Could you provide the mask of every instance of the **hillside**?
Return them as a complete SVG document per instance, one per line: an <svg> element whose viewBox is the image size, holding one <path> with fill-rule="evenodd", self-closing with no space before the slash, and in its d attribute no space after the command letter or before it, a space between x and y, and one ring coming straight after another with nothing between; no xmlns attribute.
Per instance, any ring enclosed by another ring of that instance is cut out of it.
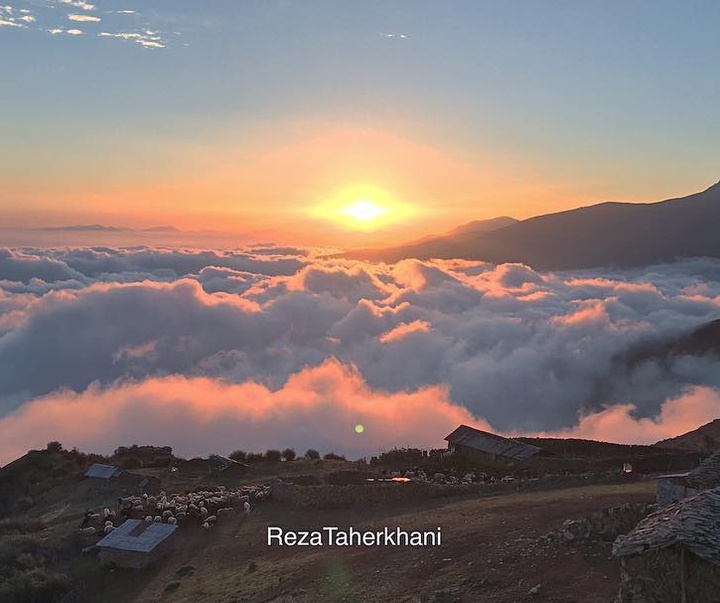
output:
<svg viewBox="0 0 720 603"><path fill-rule="evenodd" d="M720 447L720 418L715 420L692 431L676 437L657 442L655 446L682 450L697 451L705 453L714 451Z"/></svg>
<svg viewBox="0 0 720 603"><path fill-rule="evenodd" d="M408 258L457 258L495 262L521 262L542 270L576 269L598 267L631 267L672 261L682 257L720 257L720 239L717 235L715 225L720 219L720 182L699 193L655 203L631 203L609 202L567 211L540 216L485 233L463 231L412 244L378 250L357 250L346 253L346 257L376 261L394 262Z"/></svg>

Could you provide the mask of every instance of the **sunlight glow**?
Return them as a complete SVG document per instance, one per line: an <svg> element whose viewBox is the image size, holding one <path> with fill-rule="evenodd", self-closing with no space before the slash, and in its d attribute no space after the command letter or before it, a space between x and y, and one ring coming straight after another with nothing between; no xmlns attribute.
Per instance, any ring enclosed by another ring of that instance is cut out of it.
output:
<svg viewBox="0 0 720 603"><path fill-rule="evenodd" d="M414 209L407 205L401 204L394 200L390 194L385 191L372 187L364 186L346 189L326 203L311 209L311 213L316 217L337 222L348 228L367 231L377 230L397 221L404 220L416 213Z"/></svg>

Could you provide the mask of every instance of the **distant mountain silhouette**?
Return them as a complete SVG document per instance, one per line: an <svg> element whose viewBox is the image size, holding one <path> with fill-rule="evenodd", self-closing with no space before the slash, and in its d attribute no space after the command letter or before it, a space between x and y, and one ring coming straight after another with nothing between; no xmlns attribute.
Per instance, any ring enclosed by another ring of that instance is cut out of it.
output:
<svg viewBox="0 0 720 603"><path fill-rule="evenodd" d="M463 226L459 232L393 248L349 251L345 257L375 261L395 262L403 259L457 258L495 262L521 262L542 270L553 270L604 267L630 267L673 261L682 257L720 257L720 239L717 226L720 222L720 182L700 193L655 203L629 203L611 202L535 217L488 232L468 231Z"/></svg>
<svg viewBox="0 0 720 603"><path fill-rule="evenodd" d="M644 344L640 347L631 350L618 359L625 367L633 368L645 362L652 361L657 362L663 365L675 358L681 356L692 356L696 357L713 356L720 360L720 320L713 320L689 332L669 340L652 342Z"/></svg>
<svg viewBox="0 0 720 603"><path fill-rule="evenodd" d="M56 227L47 227L43 230L67 231L88 232L113 232L125 230L125 229L117 227L98 224L89 224L87 225L72 225Z"/></svg>
<svg viewBox="0 0 720 603"><path fill-rule="evenodd" d="M85 232L158 232L162 233L173 232L181 232L176 227L167 225L158 226L141 229L137 229L125 227L121 227L99 224L80 224L78 225L71 225L52 227L43 227L35 230L58 231Z"/></svg>
<svg viewBox="0 0 720 603"><path fill-rule="evenodd" d="M143 232L180 232L180 230L173 226L156 226L154 227L142 229Z"/></svg>
<svg viewBox="0 0 720 603"><path fill-rule="evenodd" d="M475 220L457 227L441 235L434 234L425 236L405 244L404 247L411 245L417 245L442 238L451 237L459 235L487 233L518 223L519 220L506 216L482 220Z"/></svg>

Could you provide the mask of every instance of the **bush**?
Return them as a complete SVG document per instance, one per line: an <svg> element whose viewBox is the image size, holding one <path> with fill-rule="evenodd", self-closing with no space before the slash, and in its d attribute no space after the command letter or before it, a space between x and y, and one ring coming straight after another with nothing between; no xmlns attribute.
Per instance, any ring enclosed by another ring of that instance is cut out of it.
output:
<svg viewBox="0 0 720 603"><path fill-rule="evenodd" d="M59 453L63 451L63 447L61 443L58 441L52 441L47 443L46 447L46 451L50 453Z"/></svg>
<svg viewBox="0 0 720 603"><path fill-rule="evenodd" d="M9 603L32 602L54 603L60 601L67 592L71 584L71 580L67 575L51 572L43 568L35 568L29 571L16 572L7 580L0 584L0 600Z"/></svg>
<svg viewBox="0 0 720 603"><path fill-rule="evenodd" d="M322 457L326 460L346 460L346 459L343 455L339 455L335 453L331 452L326 454Z"/></svg>
<svg viewBox="0 0 720 603"><path fill-rule="evenodd" d="M296 454L295 450L291 448L286 449L282 451L282 456L285 460L286 461L292 461L296 458Z"/></svg>
<svg viewBox="0 0 720 603"><path fill-rule="evenodd" d="M229 455L229 459L230 458L238 462L246 462L247 460L248 454L244 451L240 450L236 450Z"/></svg>
<svg viewBox="0 0 720 603"><path fill-rule="evenodd" d="M262 453L248 453L246 457L246 461L249 463L253 463L262 461L263 457Z"/></svg>
<svg viewBox="0 0 720 603"><path fill-rule="evenodd" d="M310 460L316 460L320 459L320 452L314 449L308 449L305 454L305 457Z"/></svg>
<svg viewBox="0 0 720 603"><path fill-rule="evenodd" d="M278 450L274 449L270 449L266 451L264 456L265 460L272 462L279 462L283 454Z"/></svg>

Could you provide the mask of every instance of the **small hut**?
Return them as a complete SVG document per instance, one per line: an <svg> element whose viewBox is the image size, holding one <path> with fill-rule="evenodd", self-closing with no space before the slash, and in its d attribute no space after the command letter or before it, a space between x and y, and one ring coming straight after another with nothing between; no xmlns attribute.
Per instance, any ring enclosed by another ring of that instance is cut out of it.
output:
<svg viewBox="0 0 720 603"><path fill-rule="evenodd" d="M662 506L693 496L702 491L720 487L720 451L717 451L708 457L695 469L689 472L658 476L657 503Z"/></svg>
<svg viewBox="0 0 720 603"><path fill-rule="evenodd" d="M160 478L153 476L140 474L132 472L125 471L119 476L118 480L125 488L136 494L156 494L160 492L162 488Z"/></svg>
<svg viewBox="0 0 720 603"><path fill-rule="evenodd" d="M507 467L518 461L526 460L538 454L541 450L540 448L492 433L484 431L465 425L461 425L444 439L448 442L448 454L464 457L468 461L484 466Z"/></svg>
<svg viewBox="0 0 720 603"><path fill-rule="evenodd" d="M89 468L84 475L94 485L102 487L109 487L112 481L120 476L122 472L119 468L114 466L96 463Z"/></svg>
<svg viewBox="0 0 720 603"><path fill-rule="evenodd" d="M689 486L687 480L689 472L669 474L658 476L657 479L656 502L661 507L694 495L698 493L698 490Z"/></svg>
<svg viewBox="0 0 720 603"><path fill-rule="evenodd" d="M645 518L629 534L618 537L613 546L613 555L621 558L621 579L619 603L637 603L645 601L711 602L716 601L720 590L720 488L699 493L693 497L669 505Z"/></svg>
<svg viewBox="0 0 720 603"><path fill-rule="evenodd" d="M171 550L172 545L171 536L179 526L157 522L148 522L136 519L129 519L102 539L97 545L100 550L99 556L102 564L131 569L141 569L147 567L167 555Z"/></svg>

